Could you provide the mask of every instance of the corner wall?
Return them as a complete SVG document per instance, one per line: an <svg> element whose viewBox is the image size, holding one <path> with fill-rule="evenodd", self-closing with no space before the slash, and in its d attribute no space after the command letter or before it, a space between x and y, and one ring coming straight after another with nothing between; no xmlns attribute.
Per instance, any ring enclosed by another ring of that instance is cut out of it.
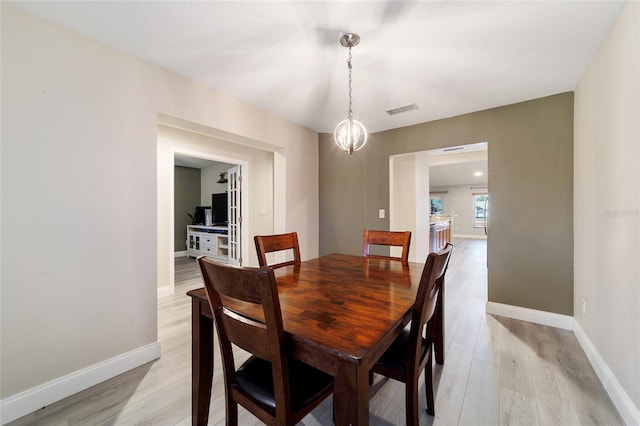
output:
<svg viewBox="0 0 640 426"><path fill-rule="evenodd" d="M627 424L640 424L640 174L640 2L627 2L576 89L575 102L575 201L575 293L574 297L576 333L603 383ZM580 311L583 300L586 305L585 315Z"/></svg>

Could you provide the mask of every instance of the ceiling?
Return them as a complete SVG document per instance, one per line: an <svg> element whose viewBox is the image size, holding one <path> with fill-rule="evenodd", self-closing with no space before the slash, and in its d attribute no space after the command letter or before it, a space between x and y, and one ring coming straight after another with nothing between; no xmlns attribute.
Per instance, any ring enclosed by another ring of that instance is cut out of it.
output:
<svg viewBox="0 0 640 426"><path fill-rule="evenodd" d="M429 187L444 187L460 185L482 185L487 186L487 159L483 160L455 163L433 166L429 166ZM480 175L476 175L479 171Z"/></svg>
<svg viewBox="0 0 640 426"><path fill-rule="evenodd" d="M444 187L462 185L487 186L488 182L488 142L478 142L480 143L469 144L425 151L422 154L428 157L429 171L429 185L431 188L436 187Z"/></svg>
<svg viewBox="0 0 640 426"><path fill-rule="evenodd" d="M319 132L332 132L336 124L347 116L347 49L339 45L340 34L351 31L361 35L361 43L353 49L353 117L364 123L370 133L443 118L574 90L590 61L621 8L622 2L607 1L255 1L4 1L28 12L260 107ZM419 109L391 116L384 111L416 103Z"/></svg>
<svg viewBox="0 0 640 426"><path fill-rule="evenodd" d="M214 165L219 164L225 164L218 162L192 156L179 154L174 154L174 165L178 166L201 169L205 169Z"/></svg>

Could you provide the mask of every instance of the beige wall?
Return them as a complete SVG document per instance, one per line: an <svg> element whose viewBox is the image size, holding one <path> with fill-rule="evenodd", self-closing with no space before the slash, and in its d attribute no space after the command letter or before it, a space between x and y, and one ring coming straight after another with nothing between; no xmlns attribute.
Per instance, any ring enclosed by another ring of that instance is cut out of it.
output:
<svg viewBox="0 0 640 426"><path fill-rule="evenodd" d="M217 193L222 193L227 191L228 187L228 183L217 183L220 178L220 173L229 171L227 170L235 165L233 164L214 162L211 166L201 169L201 195L200 206L210 206L212 201L212 194ZM272 155L269 155L267 161L271 170L272 170ZM217 145L217 140L213 139L210 144L214 147ZM272 174L269 177L269 181L273 181ZM269 191L271 198L272 200L272 191Z"/></svg>
<svg viewBox="0 0 640 426"><path fill-rule="evenodd" d="M160 226L169 234L169 218L156 210L169 209L171 201L158 199L158 114L191 122L245 142L260 143L277 150L278 162L286 164L286 174L274 195L285 207L284 219L278 222L282 229L298 230L305 257L317 256L318 239L318 142L316 133L206 87L25 14L1 2L2 74L2 182L2 265L0 398L5 398L118 357L157 342L158 246L168 251L167 238L157 233Z"/></svg>
<svg viewBox="0 0 640 426"><path fill-rule="evenodd" d="M336 148L331 135L320 135L320 161L321 227L320 253L343 252L356 254L361 250L362 231L364 227L389 227L388 221L377 219L377 208L389 208L389 155L488 141L488 177L492 200L492 217L488 243L489 281L489 301L568 315L573 315L573 93L566 93L549 97L418 125L372 134L366 148L350 157ZM338 218L348 213L352 226L342 226ZM413 239L426 237L414 234Z"/></svg>
<svg viewBox="0 0 640 426"><path fill-rule="evenodd" d="M627 2L576 89L575 105L575 316L577 324L593 345L634 405L618 406L628 424L638 424L640 418L640 196L640 2ZM609 391L617 389L610 387L615 380L603 380ZM586 303L586 311L583 317L580 307L583 299Z"/></svg>
<svg viewBox="0 0 640 426"><path fill-rule="evenodd" d="M416 224L416 212L417 200L415 195L417 191L416 174L417 161L415 155L401 155L392 157L390 167L390 199L388 212L390 225L389 230L398 231L410 230L415 236ZM387 249L387 255L400 256L402 251L401 248ZM415 247L410 247L410 254L409 259L415 262ZM415 246L415 238L412 239Z"/></svg>

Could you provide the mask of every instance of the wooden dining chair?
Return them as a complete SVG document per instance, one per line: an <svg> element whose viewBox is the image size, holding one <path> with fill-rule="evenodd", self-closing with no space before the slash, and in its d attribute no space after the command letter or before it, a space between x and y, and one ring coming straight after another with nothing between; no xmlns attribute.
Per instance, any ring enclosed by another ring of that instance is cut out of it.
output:
<svg viewBox="0 0 640 426"><path fill-rule="evenodd" d="M291 232L291 233L272 235L258 235L254 236L254 240L257 252L258 261L260 266L270 266L273 268L290 265L300 264L301 260L297 232ZM267 264L266 253L282 251L284 250L292 250L294 259L283 262L270 265Z"/></svg>
<svg viewBox="0 0 640 426"><path fill-rule="evenodd" d="M411 235L411 231L386 231L365 229L363 239L363 257L401 260L404 262L408 262ZM402 247L402 252L401 257L397 257L371 254L370 251L370 245L397 246Z"/></svg>
<svg viewBox="0 0 640 426"><path fill-rule="evenodd" d="M430 333L425 332L425 327L434 314L439 288L438 281L444 277L453 248L453 244L449 243L442 252L429 254L424 267L415 301L410 325L405 328L374 366L371 371L370 382L374 372L398 381L405 383L406 425L419 425L418 401L419 379L421 371L425 370L425 383L427 411L431 416L435 414L432 372L433 342Z"/></svg>
<svg viewBox="0 0 640 426"><path fill-rule="evenodd" d="M272 268L258 268L238 267L216 262L205 257L199 257L198 261L204 280L207 295L215 320L223 367L226 407L226 425L238 425L238 403L267 425L294 425L333 392L333 378L321 371L288 357L286 350L285 335L274 273ZM232 344L252 354L237 370Z"/></svg>

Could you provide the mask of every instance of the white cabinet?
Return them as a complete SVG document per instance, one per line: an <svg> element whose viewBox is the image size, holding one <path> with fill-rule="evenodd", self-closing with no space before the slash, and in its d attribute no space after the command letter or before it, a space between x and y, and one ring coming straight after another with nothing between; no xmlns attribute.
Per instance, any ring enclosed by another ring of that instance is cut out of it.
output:
<svg viewBox="0 0 640 426"><path fill-rule="evenodd" d="M187 255L191 257L197 257L203 255L222 262L228 262L228 228L223 226L188 225L187 228Z"/></svg>

